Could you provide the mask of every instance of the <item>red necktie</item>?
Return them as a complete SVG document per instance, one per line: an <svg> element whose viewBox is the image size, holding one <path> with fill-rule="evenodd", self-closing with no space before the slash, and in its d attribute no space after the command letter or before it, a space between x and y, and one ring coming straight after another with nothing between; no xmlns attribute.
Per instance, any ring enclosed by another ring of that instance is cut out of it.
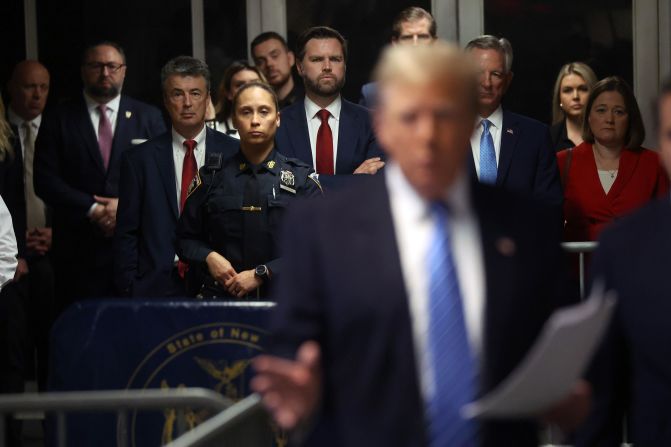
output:
<svg viewBox="0 0 671 447"><path fill-rule="evenodd" d="M318 174L334 175L333 147L333 138L331 129L328 122L328 118L330 117L330 112L325 109L321 109L317 114L321 120L321 124L318 131L316 143L316 170Z"/></svg>
<svg viewBox="0 0 671 447"><path fill-rule="evenodd" d="M107 115L107 108L106 104L98 104L99 115L98 136L99 147L105 169L107 170L111 153L113 138L113 133L111 123Z"/></svg>
<svg viewBox="0 0 671 447"><path fill-rule="evenodd" d="M186 153L184 157L181 185L180 206L180 213L183 211L184 205L188 194L189 188L193 180L197 173L197 165L194 153L194 150L197 144L195 140L185 140L183 143L186 149Z"/></svg>
<svg viewBox="0 0 671 447"><path fill-rule="evenodd" d="M194 150L197 144L195 140L185 140L183 143L186 148L186 152L183 163L181 187L180 202L180 213L183 211L189 188L193 180L197 173L197 164L194 153ZM184 279L185 275L188 270L188 264L180 260L178 263L178 272L180 277Z"/></svg>

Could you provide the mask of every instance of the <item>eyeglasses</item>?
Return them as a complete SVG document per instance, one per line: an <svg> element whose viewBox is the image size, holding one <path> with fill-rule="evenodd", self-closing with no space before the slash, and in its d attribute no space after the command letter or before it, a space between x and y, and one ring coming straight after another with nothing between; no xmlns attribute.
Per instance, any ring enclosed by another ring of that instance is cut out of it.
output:
<svg viewBox="0 0 671 447"><path fill-rule="evenodd" d="M114 73L118 72L121 68L126 66L126 64L110 63L93 62L89 62L84 65L87 70L94 71L103 71L106 67L110 73Z"/></svg>

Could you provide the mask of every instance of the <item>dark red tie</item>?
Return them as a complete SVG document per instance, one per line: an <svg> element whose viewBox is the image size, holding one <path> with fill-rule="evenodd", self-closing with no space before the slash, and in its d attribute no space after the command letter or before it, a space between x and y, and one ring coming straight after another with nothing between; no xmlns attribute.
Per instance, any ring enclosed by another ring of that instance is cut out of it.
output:
<svg viewBox="0 0 671 447"><path fill-rule="evenodd" d="M184 159L182 173L180 201L180 215L183 210L190 186L197 173L197 164L194 153L194 150L197 144L195 140L185 140L183 143L186 149L186 153ZM185 278L185 274L188 270L188 264L180 260L178 263L178 272L181 278Z"/></svg>
<svg viewBox="0 0 671 447"><path fill-rule="evenodd" d="M194 150L197 144L195 140L185 140L183 144L186 148L186 152L183 164L181 185L180 206L180 213L183 211L190 185L197 173L197 165L194 153Z"/></svg>
<svg viewBox="0 0 671 447"><path fill-rule="evenodd" d="M333 137L331 129L328 122L328 118L330 117L330 112L325 109L321 109L317 114L321 120L321 124L318 131L316 143L316 172L319 174L334 175L333 143Z"/></svg>

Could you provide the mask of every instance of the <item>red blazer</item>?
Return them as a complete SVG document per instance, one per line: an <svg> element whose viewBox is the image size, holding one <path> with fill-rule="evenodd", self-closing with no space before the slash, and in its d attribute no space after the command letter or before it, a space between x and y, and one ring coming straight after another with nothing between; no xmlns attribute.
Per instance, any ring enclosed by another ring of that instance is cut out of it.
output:
<svg viewBox="0 0 671 447"><path fill-rule="evenodd" d="M557 155L560 172L564 188L564 202L563 207L565 223L564 230L564 241L585 241L596 240L604 227L614 220L637 209L650 200L669 193L669 179L662 167L657 153L647 149L635 150L624 149L621 154L617 176L607 195L600 182L591 144L584 142L572 149L573 153L567 175L563 172L567 169L566 162L569 150L560 151Z"/></svg>

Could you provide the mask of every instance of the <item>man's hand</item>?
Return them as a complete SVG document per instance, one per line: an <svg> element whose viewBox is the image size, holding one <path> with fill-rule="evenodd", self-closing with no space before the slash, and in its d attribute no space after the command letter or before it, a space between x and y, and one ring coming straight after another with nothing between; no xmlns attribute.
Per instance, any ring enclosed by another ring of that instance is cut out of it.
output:
<svg viewBox="0 0 671 447"><path fill-rule="evenodd" d="M206 258L206 263L210 274L219 284L223 285L237 274L237 273L228 260L215 251L211 251Z"/></svg>
<svg viewBox="0 0 671 447"><path fill-rule="evenodd" d="M23 277L29 273L29 269L26 260L23 258L19 258L18 261L13 280L15 282L17 282Z"/></svg>
<svg viewBox="0 0 671 447"><path fill-rule="evenodd" d="M98 224L105 234L105 236L110 237L113 235L116 224L116 215L118 203L118 199L94 195L94 199L98 204L94 209L91 216L94 221Z"/></svg>
<svg viewBox="0 0 671 447"><path fill-rule="evenodd" d="M386 163L379 157L374 157L364 161L354 172L354 174L368 174L372 175L376 174L378 170L382 168Z"/></svg>
<svg viewBox="0 0 671 447"><path fill-rule="evenodd" d="M273 416L278 425L286 430L292 430L309 419L316 409L320 398L322 377L319 345L312 340L304 343L299 347L295 361L288 360L267 355L261 355L253 360L252 364L257 373L251 382L251 388L262 396L264 405Z"/></svg>
<svg viewBox="0 0 671 447"><path fill-rule="evenodd" d="M235 296L241 298L259 287L263 283L262 279L255 275L255 270L247 270L239 273L225 282L224 285L230 294Z"/></svg>
<svg viewBox="0 0 671 447"><path fill-rule="evenodd" d="M52 230L48 227L41 228L36 228L26 231L26 241L27 249L32 253L40 255L45 255L50 250L52 241Z"/></svg>
<svg viewBox="0 0 671 447"><path fill-rule="evenodd" d="M542 419L545 423L555 425L565 433L570 433L581 425L587 417L590 410L592 393L590 384L583 380L579 380L574 386L570 394L543 414Z"/></svg>

